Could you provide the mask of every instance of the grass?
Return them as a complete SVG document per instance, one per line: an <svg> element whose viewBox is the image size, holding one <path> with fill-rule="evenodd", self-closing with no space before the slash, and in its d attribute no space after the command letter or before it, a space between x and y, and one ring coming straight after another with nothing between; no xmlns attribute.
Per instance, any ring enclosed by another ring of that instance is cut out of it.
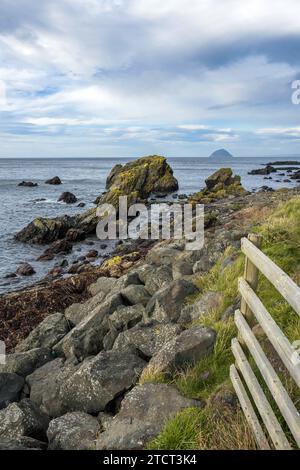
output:
<svg viewBox="0 0 300 470"><path fill-rule="evenodd" d="M242 413L218 413L211 403L212 398L220 388L229 385L229 367L233 360L231 349L231 339L236 336L236 329L233 320L222 321L221 316L227 307L235 303L238 293L237 282L244 270L244 255L228 247L223 256L209 272L199 277L196 283L202 294L208 291L222 292L223 300L218 309L201 318L197 323L216 329L217 339L214 352L183 372L177 372L170 381L186 396L206 401L207 405L204 409L186 409L168 422L158 437L150 443L149 449L256 449L255 443ZM300 276L300 197L295 197L282 205L269 215L264 222L256 225L254 231L261 233L263 237L262 251L269 257L299 284ZM300 318L267 280L261 275L259 282L258 295L270 313L291 342L300 339ZM285 374L280 372L280 378L297 407L300 403L300 392L294 382ZM285 423L270 393L267 389L257 369L256 373L270 402L284 429L288 433ZM158 377L153 370L144 381L165 381L165 377ZM222 270L222 261L229 256L236 256L235 261ZM194 303L199 296L189 298L189 303Z"/></svg>

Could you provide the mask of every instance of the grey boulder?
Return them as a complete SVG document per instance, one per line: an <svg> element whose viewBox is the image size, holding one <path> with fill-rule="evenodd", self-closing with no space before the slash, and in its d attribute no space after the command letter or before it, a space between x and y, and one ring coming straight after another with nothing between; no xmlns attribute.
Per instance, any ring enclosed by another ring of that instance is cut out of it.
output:
<svg viewBox="0 0 300 470"><path fill-rule="evenodd" d="M24 378L17 375L13 373L0 373L0 409L4 408L10 403L18 400L21 391L24 385Z"/></svg>
<svg viewBox="0 0 300 470"><path fill-rule="evenodd" d="M146 364L142 359L129 352L107 351L103 351L93 358L86 359L68 379L61 385L60 395L67 411L83 411L89 413L96 413L104 410L109 403L122 393L132 387L136 382Z"/></svg>
<svg viewBox="0 0 300 470"><path fill-rule="evenodd" d="M202 358L213 351L214 346L216 339L216 333L213 329L206 327L196 326L182 332L180 335L167 342L155 356L153 356L148 365L146 371L153 371L156 373L163 373L167 375L172 374L176 371L187 368L189 365L193 365Z"/></svg>
<svg viewBox="0 0 300 470"><path fill-rule="evenodd" d="M201 296L201 298L194 303L190 305L185 306L182 310L179 320L180 323L188 323L194 320L198 320L203 316L207 315L218 309L221 305L223 297L220 292L209 291Z"/></svg>
<svg viewBox="0 0 300 470"><path fill-rule="evenodd" d="M68 332L69 330L68 324L63 314L59 313L56 313L47 317L31 332L27 338L17 345L15 349L16 352L22 352L41 347L50 348L60 341Z"/></svg>
<svg viewBox="0 0 300 470"><path fill-rule="evenodd" d="M100 431L100 425L96 418L82 412L74 412L66 414L51 421L47 433L49 444L49 450L92 450L95 446L97 436Z"/></svg>
<svg viewBox="0 0 300 470"><path fill-rule="evenodd" d="M150 299L150 297L149 293L147 290L144 285L130 285L120 292L125 301L132 305L141 304L145 307Z"/></svg>
<svg viewBox="0 0 300 470"><path fill-rule="evenodd" d="M23 436L32 437L43 440L49 423L49 419L45 414L41 412L37 406L27 399L23 399L18 403L12 403L6 408L0 411L0 437L8 438L12 437L13 438Z"/></svg>
<svg viewBox="0 0 300 470"><path fill-rule="evenodd" d="M157 384L147 383L135 387L127 394L122 402L120 411L110 423L105 431L99 435L96 448L100 450L109 449L119 449L124 450L143 449L149 440L155 437L161 430L165 423L179 412L187 408L204 406L201 402L183 397L174 386L163 384Z"/></svg>
<svg viewBox="0 0 300 470"><path fill-rule="evenodd" d="M36 348L28 351L15 353L6 355L6 363L0 366L0 372L14 373L21 376L25 377L33 372L36 368L40 367L53 359L50 349L44 348Z"/></svg>

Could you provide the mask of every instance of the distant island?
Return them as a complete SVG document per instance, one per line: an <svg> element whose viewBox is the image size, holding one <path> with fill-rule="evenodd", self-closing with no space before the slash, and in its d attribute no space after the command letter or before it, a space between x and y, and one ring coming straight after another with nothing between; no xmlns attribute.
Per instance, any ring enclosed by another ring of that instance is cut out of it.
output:
<svg viewBox="0 0 300 470"><path fill-rule="evenodd" d="M212 153L209 158L217 159L220 160L229 159L233 158L233 155L228 152L227 150L223 149L219 149Z"/></svg>

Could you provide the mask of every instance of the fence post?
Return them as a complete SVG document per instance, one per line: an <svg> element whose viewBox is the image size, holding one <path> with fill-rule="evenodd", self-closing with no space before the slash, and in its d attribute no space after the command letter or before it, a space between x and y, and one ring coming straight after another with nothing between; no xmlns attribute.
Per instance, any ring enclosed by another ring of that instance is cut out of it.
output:
<svg viewBox="0 0 300 470"><path fill-rule="evenodd" d="M256 291L258 282L259 271L253 263L246 256L245 261L244 278L248 283L253 290ZM250 327L253 327L257 323L255 317L243 298L241 300L241 306L240 310ZM248 239L258 248L260 248L262 240L262 236L257 234L249 234Z"/></svg>

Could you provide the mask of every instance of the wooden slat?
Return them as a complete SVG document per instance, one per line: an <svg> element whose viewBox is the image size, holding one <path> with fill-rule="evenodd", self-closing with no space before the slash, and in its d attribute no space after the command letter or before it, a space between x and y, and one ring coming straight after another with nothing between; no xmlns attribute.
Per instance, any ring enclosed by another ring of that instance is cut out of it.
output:
<svg viewBox="0 0 300 470"><path fill-rule="evenodd" d="M245 355L237 339L232 339L232 349L236 362L237 368L241 373L254 400L256 406L267 429L275 448L279 450L290 450L291 447L275 415L259 383L249 364Z"/></svg>
<svg viewBox="0 0 300 470"><path fill-rule="evenodd" d="M235 313L235 323L243 339L254 359L269 389L292 433L298 446L300 447L300 415L286 391L271 364L241 313L238 309Z"/></svg>
<svg viewBox="0 0 300 470"><path fill-rule="evenodd" d="M240 277L239 282L239 291L261 326L267 335L274 348L289 371L291 375L300 388L300 357L276 323L255 293L244 279Z"/></svg>
<svg viewBox="0 0 300 470"><path fill-rule="evenodd" d="M270 450L270 446L257 417L250 400L245 389L237 371L233 363L230 367L230 375L231 381L238 398L247 421L254 435L257 444L260 450Z"/></svg>
<svg viewBox="0 0 300 470"><path fill-rule="evenodd" d="M244 278L255 292L258 284L259 271L257 267L251 261L247 256L245 259ZM255 323L255 317L249 306L242 297L241 302L240 311L244 316L251 327L253 327ZM248 239L258 248L260 248L262 237L256 234L249 234Z"/></svg>
<svg viewBox="0 0 300 470"><path fill-rule="evenodd" d="M260 271L276 288L280 293L300 316L300 289L294 281L271 260L248 240L246 237L241 240L241 245L242 251Z"/></svg>

